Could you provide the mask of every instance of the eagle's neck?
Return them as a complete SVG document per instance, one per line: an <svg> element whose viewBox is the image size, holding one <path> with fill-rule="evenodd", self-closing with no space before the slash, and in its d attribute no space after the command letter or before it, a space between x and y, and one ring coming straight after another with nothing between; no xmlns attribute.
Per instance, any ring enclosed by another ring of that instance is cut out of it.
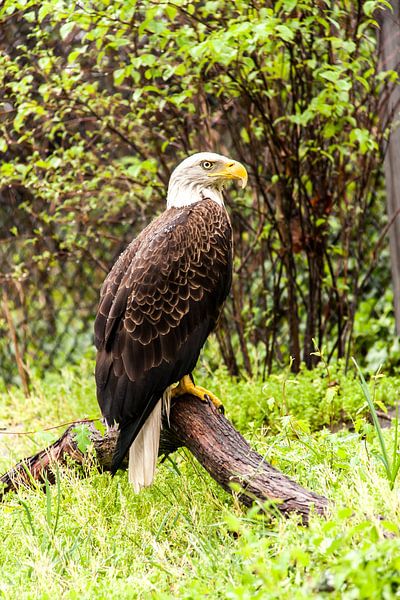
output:
<svg viewBox="0 0 400 600"><path fill-rule="evenodd" d="M215 187L211 187L206 186L202 183L194 182L188 182L178 178L170 181L167 197L167 208L179 208L191 205L205 199L210 199L214 201L220 206L224 206L222 190Z"/></svg>

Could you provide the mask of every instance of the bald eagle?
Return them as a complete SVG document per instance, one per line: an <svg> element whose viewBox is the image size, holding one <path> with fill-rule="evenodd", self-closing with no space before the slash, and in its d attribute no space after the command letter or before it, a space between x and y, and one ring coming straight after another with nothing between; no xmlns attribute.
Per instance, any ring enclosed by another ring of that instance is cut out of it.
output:
<svg viewBox="0 0 400 600"><path fill-rule="evenodd" d="M97 354L95 375L98 401L108 426L118 423L120 432L111 470L116 472L129 450L129 479L136 491L152 483L158 454L162 410L168 413L171 396L190 393L219 405L218 399L205 389L194 385L192 375L201 349L217 322L222 305L230 289L232 273L232 233L230 221L224 205L222 190L228 180L238 180L244 188L247 182L247 172L240 163L215 153L203 152L188 157L175 168L169 182L166 210L143 230L119 257L103 284L95 324L95 339Z"/></svg>

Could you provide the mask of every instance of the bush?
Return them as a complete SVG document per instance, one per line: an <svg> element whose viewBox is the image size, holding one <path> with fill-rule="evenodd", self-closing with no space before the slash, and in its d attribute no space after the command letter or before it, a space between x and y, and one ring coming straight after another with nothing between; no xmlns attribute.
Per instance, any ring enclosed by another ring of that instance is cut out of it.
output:
<svg viewBox="0 0 400 600"><path fill-rule="evenodd" d="M210 149L233 155L247 165L251 180L246 194L227 198L235 232L235 277L231 296L217 334L220 352L231 373L271 370L273 361L285 362L289 354L294 357L293 369L298 369L302 358L309 368L315 364L313 339L327 344L329 357L350 356L355 313L366 290L387 287L389 272L379 248L379 234L385 222L380 168L384 133L378 123L380 99L393 72L379 73L374 11L380 8L380 2L362 2L357 5L341 0L329 6L309 0L285 0L256 3L238 2L159 3L114 1L62 4L55 0L22 2L5 0L0 11L4 24L0 41L3 50L0 67L3 92L0 182L5 211L1 229L8 248L1 251L3 279L6 285L2 303L9 308L0 325L7 332L14 326L14 341L2 341L1 351L8 359L4 366L12 370L15 354L23 378L28 362L61 363L75 350L78 331L88 332L101 281L117 254L163 205L169 173L179 159L197 150Z"/></svg>

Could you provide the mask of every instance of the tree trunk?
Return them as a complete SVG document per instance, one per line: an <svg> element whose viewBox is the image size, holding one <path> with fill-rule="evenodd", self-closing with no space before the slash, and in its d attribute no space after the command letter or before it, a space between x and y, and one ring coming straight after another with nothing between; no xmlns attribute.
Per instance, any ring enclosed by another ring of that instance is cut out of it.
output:
<svg viewBox="0 0 400 600"><path fill-rule="evenodd" d="M238 499L248 507L254 502L272 503L285 517L292 512L299 513L303 524L307 524L312 510L319 514L325 514L329 504L326 498L303 488L270 465L258 453L251 449L248 443L226 418L211 405L200 401L190 396L183 396L171 406L169 425L165 422L161 437L160 454L166 455L175 450L180 446L186 446L216 481L228 492L237 494ZM71 458L79 464L84 464L85 456L78 448L75 436L76 427L83 422L78 422L70 426L61 437L49 447L33 456L23 460L0 478L3 487L2 494L16 489L33 481L54 481L54 463L65 464L65 458ZM108 431L103 437L92 423L83 421L88 429L100 469L109 471L118 433L115 429Z"/></svg>
<svg viewBox="0 0 400 600"><path fill-rule="evenodd" d="M389 222L393 219L393 223L389 230L389 237L394 300L394 305L397 334L400 334L400 192L400 86L398 82L391 82L383 89L382 104L382 127L391 126L390 136L385 151L384 167L387 196L387 209ZM391 0L392 10L388 9L377 11L377 17L380 23L380 48L379 52L380 66L381 70L394 70L400 74L400 13L399 0Z"/></svg>

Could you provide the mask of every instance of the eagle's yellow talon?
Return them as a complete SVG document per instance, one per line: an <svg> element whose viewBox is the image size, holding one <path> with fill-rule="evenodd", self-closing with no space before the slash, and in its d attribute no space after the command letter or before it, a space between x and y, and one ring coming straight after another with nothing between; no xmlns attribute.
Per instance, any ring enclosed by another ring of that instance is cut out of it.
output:
<svg viewBox="0 0 400 600"><path fill-rule="evenodd" d="M212 402L214 406L218 409L223 413L224 411L222 403L217 396L216 396L211 392L200 386L196 386L188 375L185 375L180 381L178 385L172 390L172 397L176 397L181 395L188 394L193 395L197 397L201 400L207 402Z"/></svg>

